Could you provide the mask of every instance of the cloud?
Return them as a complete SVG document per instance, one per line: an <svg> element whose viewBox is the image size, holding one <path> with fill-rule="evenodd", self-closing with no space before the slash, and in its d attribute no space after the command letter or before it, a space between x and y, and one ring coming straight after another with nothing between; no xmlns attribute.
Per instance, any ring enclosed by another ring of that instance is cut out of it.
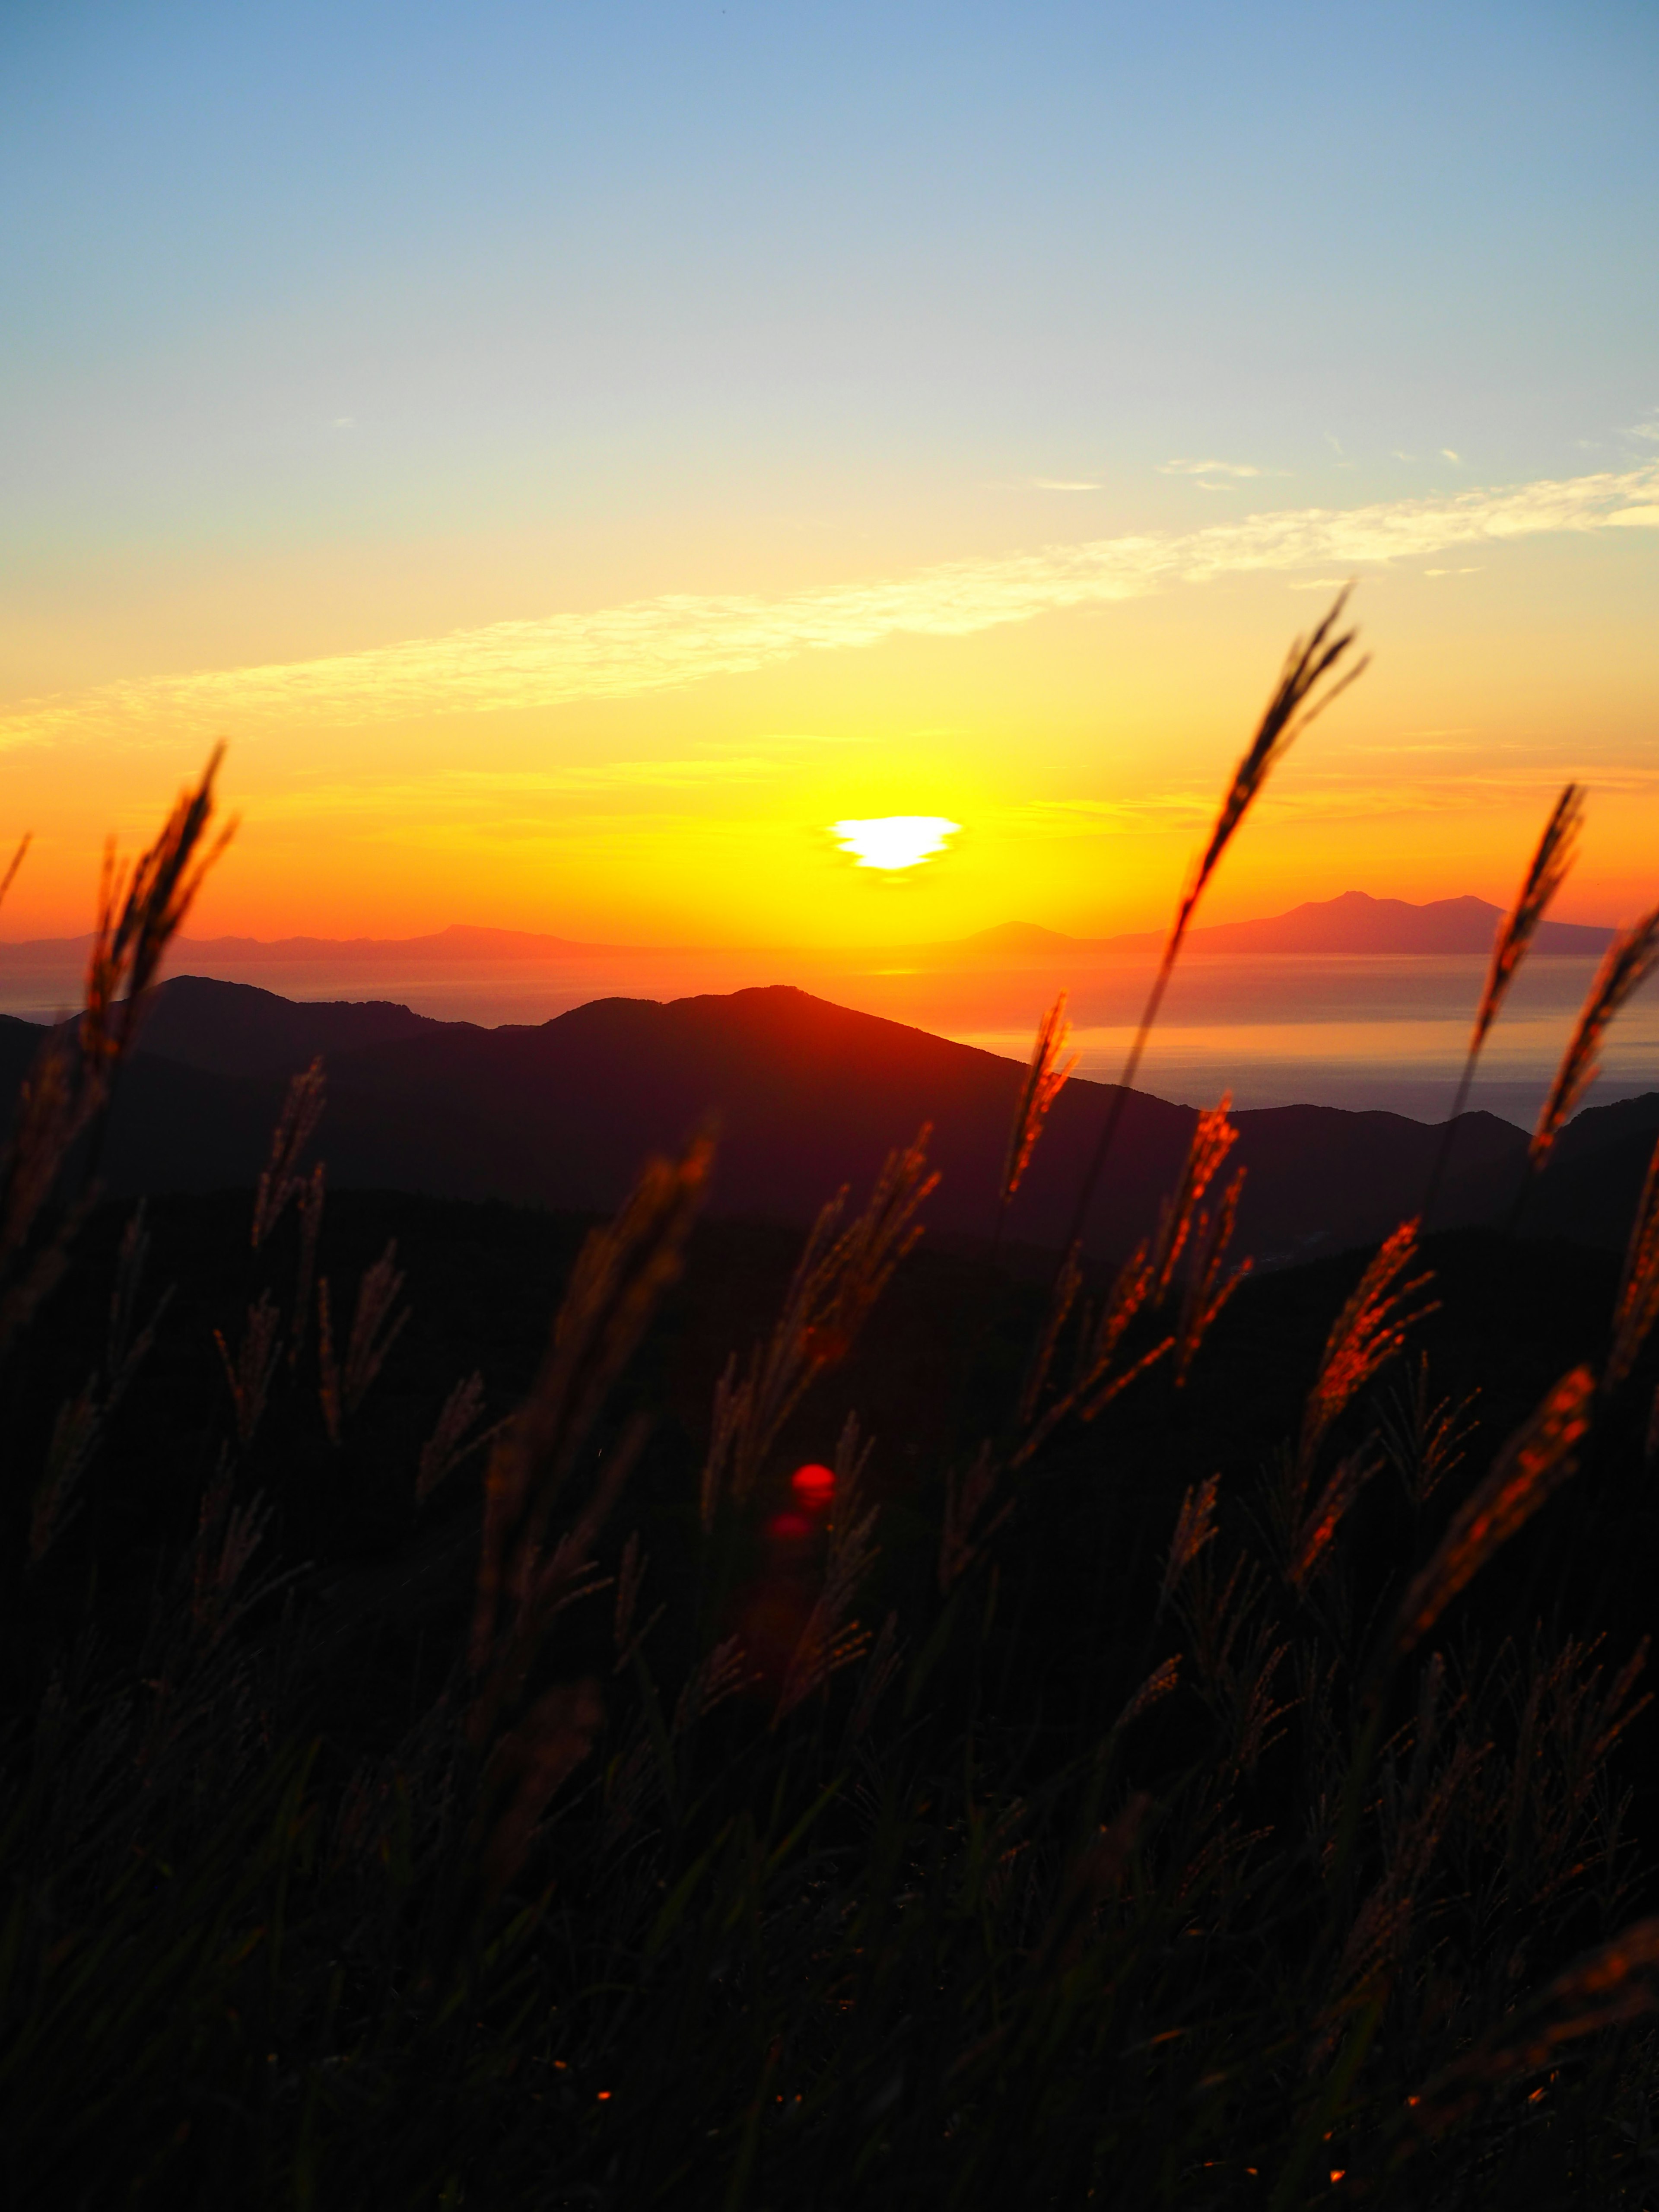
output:
<svg viewBox="0 0 1659 2212"><path fill-rule="evenodd" d="M1175 459L1159 465L1161 473L1194 476L1218 476L1239 478L1260 478L1283 471L1270 471L1255 465L1186 459Z"/></svg>
<svg viewBox="0 0 1659 2212"><path fill-rule="evenodd" d="M1462 458L1455 450L1449 448L1441 448L1441 457L1455 463L1459 463Z"/></svg>
<svg viewBox="0 0 1659 2212"><path fill-rule="evenodd" d="M1606 519L1610 526L1619 526L1659 527L1659 504L1648 503L1625 507L1613 513Z"/></svg>
<svg viewBox="0 0 1659 2212"><path fill-rule="evenodd" d="M1229 575L1310 571L1316 578L1524 537L1647 523L1659 502L1659 460L1632 470L1338 509L1314 507L1259 514L1188 532L1124 535L941 564L902 576L811 587L775 598L673 594L598 610L506 622L307 660L118 681L85 693L27 699L0 713L0 747L112 733L132 739L227 732L301 714L314 725L347 726L442 715L548 709L580 699L627 696L751 672L804 652L862 649L902 634L946 638Z"/></svg>
<svg viewBox="0 0 1659 2212"><path fill-rule="evenodd" d="M1039 478L1031 480L1032 488L1044 490L1068 493L1085 493L1097 491L1104 488L1099 482Z"/></svg>

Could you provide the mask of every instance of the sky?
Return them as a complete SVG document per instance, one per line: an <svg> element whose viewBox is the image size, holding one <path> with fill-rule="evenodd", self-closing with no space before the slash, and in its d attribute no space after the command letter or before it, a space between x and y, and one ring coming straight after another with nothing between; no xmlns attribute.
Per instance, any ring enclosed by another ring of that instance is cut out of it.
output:
<svg viewBox="0 0 1659 2212"><path fill-rule="evenodd" d="M1086 935L1158 927L1285 651L1350 576L1372 669L1291 754L1217 878L1206 919L1229 920L1341 892L1507 899L1561 781L1589 783L1589 829L1560 915L1616 921L1659 898L1659 11L1604 0L1334 10L1293 4L633 4L14 0L0 15L0 837L34 832L0 935L33 937L88 927L105 834L137 846L219 736L238 838L203 896L196 931L399 935L467 921L629 944L877 945L952 936L1016 920ZM898 815L952 824L913 867L866 867L833 825Z"/></svg>

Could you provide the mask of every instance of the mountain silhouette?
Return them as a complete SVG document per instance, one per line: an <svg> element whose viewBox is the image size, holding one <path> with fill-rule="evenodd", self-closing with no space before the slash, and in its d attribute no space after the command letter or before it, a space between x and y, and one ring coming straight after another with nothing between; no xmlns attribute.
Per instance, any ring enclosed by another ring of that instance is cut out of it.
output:
<svg viewBox="0 0 1659 2212"><path fill-rule="evenodd" d="M877 948L712 948L630 945L590 942L551 934L464 925L404 939L294 937L268 940L240 936L179 940L177 955L216 973L348 966L368 974L438 970L456 974L483 964L626 969L637 963L689 969L699 963L787 962L814 975L876 960L951 969L1023 967L1142 958L1162 949L1162 930L1090 939L1015 921L959 939ZM1468 896L1418 904L1352 890L1328 900L1307 902L1279 915L1198 927L1187 940L1191 951L1214 954L1486 954L1504 910L1487 901ZM34 976L43 990L47 977L79 978L91 939L83 937L0 942L0 971ZM1540 953L1599 955L1615 933L1608 927L1545 921L1534 944Z"/></svg>
<svg viewBox="0 0 1659 2212"><path fill-rule="evenodd" d="M936 1232L980 1239L992 1232L997 1178L1022 1069L1017 1062L781 987L672 1000L599 1000L538 1026L480 1027L428 1020L386 1003L302 1005L247 987L186 976L154 992L140 1048L124 1073L100 1171L116 1190L203 1190L252 1182L263 1164L285 1078L323 1052L329 1102L319 1144L332 1183L601 1211L615 1207L647 1153L673 1148L712 1116L720 1140L710 1206L718 1213L801 1224L842 1184L866 1190L889 1151L931 1124L929 1152L943 1179L927 1215ZM1297 1106L1239 1112L1234 1164L1248 1169L1239 1220L1239 1248L1271 1264L1371 1242L1419 1210L1442 1132L1394 1114ZM1621 1242L1659 1112L1657 1097L1582 1114L1528 1202L1528 1225L1606 1243ZM1130 1096L1089 1239L1092 1249L1117 1255L1152 1229L1190 1139L1194 1111L1137 1091ZM1051 1248L1059 1243L1113 1087L1073 1079L1061 1095L1007 1224L1014 1241ZM1526 1135L1493 1115L1465 1115L1438 1224L1504 1217L1517 1185ZM27 1024L0 1021L0 1078L15 1085L42 1032Z"/></svg>
<svg viewBox="0 0 1659 2212"><path fill-rule="evenodd" d="M1195 928L1187 940L1192 951L1216 954L1402 955L1487 954L1504 909L1470 896L1416 904L1352 890L1325 901L1307 902L1278 916ZM1610 928L1545 921L1533 942L1538 952L1585 956L1601 952L1615 934ZM1161 947L1161 933L1090 941L1095 950Z"/></svg>

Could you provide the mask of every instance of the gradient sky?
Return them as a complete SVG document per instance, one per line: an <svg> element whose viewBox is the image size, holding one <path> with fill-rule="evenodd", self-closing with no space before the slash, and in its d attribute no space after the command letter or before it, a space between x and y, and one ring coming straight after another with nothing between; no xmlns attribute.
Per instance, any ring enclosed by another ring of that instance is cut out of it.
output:
<svg viewBox="0 0 1659 2212"><path fill-rule="evenodd" d="M104 831L137 842L218 733L242 830L194 928L395 934L466 921L637 942L870 942L949 935L1016 918L1086 933L1157 926L1291 637L1351 573L1374 670L1291 757L1215 886L1212 921L1341 891L1507 897L1559 781L1589 781L1591 826L1562 914L1616 920L1659 895L1659 12L1648 4L1425 6L679 4L11 3L0 15L0 387L4 403L0 829L38 838L0 927L12 938L86 927ZM943 854L899 878L854 866L828 825L891 812L959 822Z"/></svg>

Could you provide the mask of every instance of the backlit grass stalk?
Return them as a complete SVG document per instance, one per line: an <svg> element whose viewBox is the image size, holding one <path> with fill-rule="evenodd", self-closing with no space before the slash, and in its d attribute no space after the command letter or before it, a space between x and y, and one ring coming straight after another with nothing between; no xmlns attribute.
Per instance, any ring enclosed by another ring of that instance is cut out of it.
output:
<svg viewBox="0 0 1659 2212"><path fill-rule="evenodd" d="M1541 1112L1529 1148L1525 1176L1514 1210L1516 1216L1531 1179L1545 1164L1562 1129L1601 1072L1598 1053L1607 1030L1623 1007L1659 966L1659 907L1653 908L1613 939L1594 979Z"/></svg>
<svg viewBox="0 0 1659 2212"><path fill-rule="evenodd" d="M1627 1377L1659 1316L1659 1142L1655 1145L1630 1237L1613 1316L1612 1345L1604 1371L1604 1387L1614 1389Z"/></svg>
<svg viewBox="0 0 1659 2212"><path fill-rule="evenodd" d="M1346 586L1310 638L1294 642L1254 739L1237 765L1206 845L1182 898L1132 1046L1081 1186L1066 1241L1069 1247L1084 1235L1091 1206L1184 939L1208 883L1273 769L1301 732L1364 672L1370 661L1364 657L1328 685L1321 696L1315 695L1354 641L1357 631L1334 635L1352 588Z"/></svg>
<svg viewBox="0 0 1659 2212"><path fill-rule="evenodd" d="M1404 1222L1379 1249L1330 1329L1314 1383L1306 1401L1298 1445L1291 1475L1292 1519L1297 1522L1319 1451L1333 1426L1356 1394L1403 1349L1409 1330L1436 1309L1434 1304L1413 1303L1433 1279L1431 1270L1401 1280L1419 1257L1416 1220Z"/></svg>
<svg viewBox="0 0 1659 2212"><path fill-rule="evenodd" d="M118 866L112 842L106 850L99 908L78 1030L73 1043L60 1029L50 1031L22 1085L9 1139L0 1158L0 1350L25 1326L66 1266L68 1249L90 1200L69 1210L44 1243L36 1232L75 1147L84 1137L94 1170L120 1065L134 1038L143 999L207 872L234 832L234 820L205 853L200 849L214 811L214 783L225 749L216 747L198 787L181 794L158 837L128 872ZM23 857L27 838L7 870L8 886Z"/></svg>
<svg viewBox="0 0 1659 2212"><path fill-rule="evenodd" d="M1583 787L1570 781L1564 788L1545 828L1515 904L1496 937L1462 1076L1425 1198L1423 1217L1426 1227L1449 1165L1458 1121L1463 1112L1486 1037L1497 1018L1509 989L1572 864L1583 824Z"/></svg>
<svg viewBox="0 0 1659 2212"><path fill-rule="evenodd" d="M3 904L19 872L32 842L32 833L26 832L21 839L0 882L0 904Z"/></svg>
<svg viewBox="0 0 1659 2212"><path fill-rule="evenodd" d="M1556 1382L1529 1421L1509 1440L1487 1475L1455 1513L1431 1557L1407 1588L1399 1608L1394 1638L1395 1654L1404 1656L1429 1632L1447 1606L1494 1553L1512 1536L1577 1469L1577 1447L1589 1427L1595 1382L1589 1368L1580 1365Z"/></svg>
<svg viewBox="0 0 1659 2212"><path fill-rule="evenodd" d="M1068 996L1063 989L1040 1021L1030 1058L1016 1104L1000 1182L995 1243L1000 1243L1007 1210L1024 1176L1050 1110L1079 1062L1076 1052L1062 1060L1073 1032L1066 1012Z"/></svg>
<svg viewBox="0 0 1659 2212"><path fill-rule="evenodd" d="M793 1272L779 1316L765 1343L754 1347L740 1379L735 1353L716 1386L709 1443L700 1482L700 1514L705 1534L713 1530L722 1500L746 1501L787 1420L817 1378L848 1356L875 1302L922 1233L915 1215L939 1183L925 1157L931 1128L925 1125L912 1145L889 1155L865 1209L843 1230L840 1226L847 1197L845 1189L820 1211Z"/></svg>

